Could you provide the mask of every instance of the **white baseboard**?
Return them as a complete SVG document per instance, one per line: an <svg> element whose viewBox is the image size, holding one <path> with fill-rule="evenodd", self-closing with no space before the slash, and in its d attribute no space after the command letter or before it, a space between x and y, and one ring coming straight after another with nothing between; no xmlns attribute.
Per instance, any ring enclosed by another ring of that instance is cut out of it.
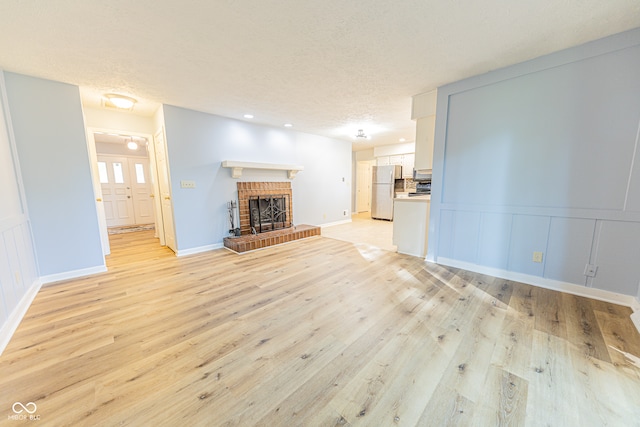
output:
<svg viewBox="0 0 640 427"><path fill-rule="evenodd" d="M638 331L640 332L640 301L637 299L635 299L631 307L634 312L631 316L631 319L635 326Z"/></svg>
<svg viewBox="0 0 640 427"><path fill-rule="evenodd" d="M351 223L352 221L353 220L349 218L349 219L332 222L318 225L322 228L334 226L344 224Z"/></svg>
<svg viewBox="0 0 640 427"><path fill-rule="evenodd" d="M9 317L7 321L0 329L0 356L8 344L27 311L41 287L42 285L41 281L36 280L27 291Z"/></svg>
<svg viewBox="0 0 640 427"><path fill-rule="evenodd" d="M106 272L107 270L106 264L101 266L98 266L59 273L40 277L40 280L43 285L55 282L72 279L85 276Z"/></svg>
<svg viewBox="0 0 640 427"><path fill-rule="evenodd" d="M633 296L625 295L609 291L559 281L536 276L483 266L456 260L440 257L439 256L436 263L488 275L535 286L599 300L633 308L637 301Z"/></svg>
<svg viewBox="0 0 640 427"><path fill-rule="evenodd" d="M184 256L191 255L223 248L224 247L223 243L216 243L218 244L213 244L182 250L177 250L176 256L180 257Z"/></svg>

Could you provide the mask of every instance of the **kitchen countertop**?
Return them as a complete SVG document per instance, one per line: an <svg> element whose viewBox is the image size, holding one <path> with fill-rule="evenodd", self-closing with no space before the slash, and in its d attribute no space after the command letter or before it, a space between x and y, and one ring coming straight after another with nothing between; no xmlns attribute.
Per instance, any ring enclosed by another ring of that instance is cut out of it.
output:
<svg viewBox="0 0 640 427"><path fill-rule="evenodd" d="M423 202L430 201L431 197L429 193L428 195L414 196L409 196L401 195L394 198L394 202Z"/></svg>

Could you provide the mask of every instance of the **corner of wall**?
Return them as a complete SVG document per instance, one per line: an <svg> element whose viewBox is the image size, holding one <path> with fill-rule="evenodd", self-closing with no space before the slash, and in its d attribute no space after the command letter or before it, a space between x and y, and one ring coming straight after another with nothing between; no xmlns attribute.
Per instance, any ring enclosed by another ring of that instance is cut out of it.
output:
<svg viewBox="0 0 640 427"><path fill-rule="evenodd" d="M0 329L0 355L2 354L9 343L12 337L41 287L43 283L39 280L36 280L29 288L13 311L8 319Z"/></svg>
<svg viewBox="0 0 640 427"><path fill-rule="evenodd" d="M639 333L640 333L640 303L638 303L635 308L633 306L634 312L630 317L634 325Z"/></svg>

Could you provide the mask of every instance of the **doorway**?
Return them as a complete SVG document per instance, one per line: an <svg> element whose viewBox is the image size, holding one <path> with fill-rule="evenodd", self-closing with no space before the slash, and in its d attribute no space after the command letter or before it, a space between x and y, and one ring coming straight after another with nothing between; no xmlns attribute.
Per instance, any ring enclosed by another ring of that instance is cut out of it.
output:
<svg viewBox="0 0 640 427"><path fill-rule="evenodd" d="M113 227L135 227L135 229L154 229L155 238L160 240L160 246L164 246L164 235L160 235L163 229L162 216L156 204L159 195L153 139L151 135L111 129L88 127L87 132L87 142L101 238L104 256L110 255L110 233L135 230L131 228L124 230ZM107 194L105 205L103 192ZM135 224L146 224L141 227Z"/></svg>
<svg viewBox="0 0 640 427"><path fill-rule="evenodd" d="M358 161L356 167L356 213L369 212L371 208L371 196L372 174L372 161Z"/></svg>

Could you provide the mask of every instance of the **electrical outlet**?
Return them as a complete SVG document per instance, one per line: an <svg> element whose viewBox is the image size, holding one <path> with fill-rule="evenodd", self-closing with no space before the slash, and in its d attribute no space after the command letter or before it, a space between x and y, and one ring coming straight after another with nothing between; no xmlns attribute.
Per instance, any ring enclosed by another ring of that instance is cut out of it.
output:
<svg viewBox="0 0 640 427"><path fill-rule="evenodd" d="M348 215L348 211L346 210L343 211L343 216L347 216Z"/></svg>
<svg viewBox="0 0 640 427"><path fill-rule="evenodd" d="M187 188L191 189L196 188L196 184L195 181L183 180L179 183L181 184L181 188Z"/></svg>
<svg viewBox="0 0 640 427"><path fill-rule="evenodd" d="M543 253L541 252L533 252L533 259L532 257L533 262L540 263L542 263L543 259Z"/></svg>
<svg viewBox="0 0 640 427"><path fill-rule="evenodd" d="M584 275L588 277L595 277L597 272L598 267L596 265L586 264L584 272Z"/></svg>

